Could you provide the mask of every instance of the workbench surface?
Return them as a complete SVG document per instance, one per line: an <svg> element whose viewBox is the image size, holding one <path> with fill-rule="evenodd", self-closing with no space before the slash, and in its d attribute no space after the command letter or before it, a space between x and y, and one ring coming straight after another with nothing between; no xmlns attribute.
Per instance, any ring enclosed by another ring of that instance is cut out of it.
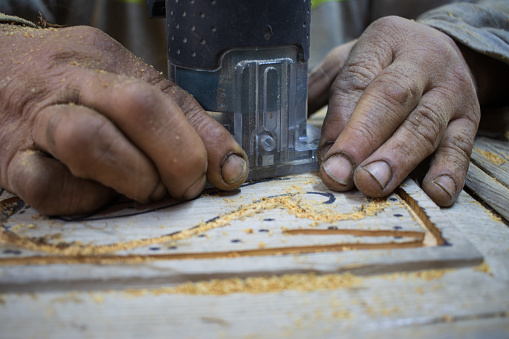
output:
<svg viewBox="0 0 509 339"><path fill-rule="evenodd" d="M187 203L168 201L149 206L140 206L123 200L99 214L77 218L45 218L5 191L0 197L1 216L0 257L0 338L227 338L398 337L458 337L509 338L509 239L507 191L509 143L478 138L465 188L454 207L440 210L410 178L393 194L385 199L368 199L358 192L338 193L327 190L314 172L248 184L228 194L210 188L199 198Z"/></svg>

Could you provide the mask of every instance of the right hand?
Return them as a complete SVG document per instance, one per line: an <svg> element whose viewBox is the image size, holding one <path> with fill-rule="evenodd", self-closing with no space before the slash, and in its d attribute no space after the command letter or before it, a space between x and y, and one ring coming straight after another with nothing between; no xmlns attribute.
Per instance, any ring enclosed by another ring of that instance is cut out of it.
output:
<svg viewBox="0 0 509 339"><path fill-rule="evenodd" d="M356 42L341 46L334 50L310 76L309 87L309 100L311 109L325 103L328 97L328 111L323 124L321 138L318 148L321 178L328 187L337 191L345 191L355 187L368 196L377 197L388 196L421 163L427 165L426 159L431 156L431 161L422 184L423 190L440 206L450 206L455 202L463 187L469 164L469 159L480 118L480 107L473 73L458 45L445 33L417 22L397 17L385 17L371 24Z"/></svg>
<svg viewBox="0 0 509 339"><path fill-rule="evenodd" d="M190 199L200 194L207 180L220 189L234 189L244 182L249 170L246 155L227 130L209 116L189 94L166 79L103 32L86 26L55 29L37 29L1 24L2 30L0 37L0 124L0 186L19 196L42 214L51 215L86 213L105 205L114 195L121 194L142 203L160 200L167 195L180 199Z"/></svg>

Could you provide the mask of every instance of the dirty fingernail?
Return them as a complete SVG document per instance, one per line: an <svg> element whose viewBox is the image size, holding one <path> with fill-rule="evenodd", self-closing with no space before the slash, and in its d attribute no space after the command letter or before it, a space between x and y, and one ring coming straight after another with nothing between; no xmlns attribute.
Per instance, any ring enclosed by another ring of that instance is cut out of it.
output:
<svg viewBox="0 0 509 339"><path fill-rule="evenodd" d="M155 202L160 200L166 196L167 192L167 190L165 186L164 186L160 181L154 190L149 197L150 201Z"/></svg>
<svg viewBox="0 0 509 339"><path fill-rule="evenodd" d="M241 157L235 154L232 154L227 157L221 169L221 173L224 181L229 184L234 183L240 179L244 176L247 169L247 165L245 160Z"/></svg>
<svg viewBox="0 0 509 339"><path fill-rule="evenodd" d="M202 191L205 185L206 181L206 177L207 176L203 175L190 186L182 196L181 199L188 200L194 198L199 195Z"/></svg>
<svg viewBox="0 0 509 339"><path fill-rule="evenodd" d="M434 183L440 187L446 193L452 198L455 194L456 190L456 184L454 180L448 175L442 175L437 177L433 180L433 184Z"/></svg>
<svg viewBox="0 0 509 339"><path fill-rule="evenodd" d="M384 161L376 161L363 167L363 169L369 173L380 185L383 190L386 187L390 180L392 176L392 171L389 165Z"/></svg>
<svg viewBox="0 0 509 339"><path fill-rule="evenodd" d="M346 186L350 184L352 177L353 171L353 167L351 162L346 157L339 155L330 157L323 165L323 168L328 176L340 184Z"/></svg>

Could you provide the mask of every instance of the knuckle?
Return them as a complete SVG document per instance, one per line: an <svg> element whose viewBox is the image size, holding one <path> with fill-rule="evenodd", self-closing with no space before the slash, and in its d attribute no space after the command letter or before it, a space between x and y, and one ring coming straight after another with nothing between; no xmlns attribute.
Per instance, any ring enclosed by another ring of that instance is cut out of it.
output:
<svg viewBox="0 0 509 339"><path fill-rule="evenodd" d="M89 177L90 161L107 156L111 147L111 143L105 135L104 128L107 122L103 119L76 119L78 120L67 121L58 128L55 144L58 156L68 167L73 174L79 177L85 178Z"/></svg>
<svg viewBox="0 0 509 339"><path fill-rule="evenodd" d="M407 120L411 131L418 140L420 142L424 145L426 150L428 150L429 154L437 147L440 142L439 137L442 135L447 123L434 109L425 104L421 104L420 108L413 114Z"/></svg>
<svg viewBox="0 0 509 339"><path fill-rule="evenodd" d="M170 83L165 90L165 92L170 94L175 103L180 107L181 111L185 114L188 119L192 119L193 116L199 113L204 111L197 101L187 92L174 84Z"/></svg>
<svg viewBox="0 0 509 339"><path fill-rule="evenodd" d="M355 124L348 127L350 134L352 140L349 140L349 144L355 147L359 148L370 147L367 151L370 155L378 145L378 138L379 140L378 131L379 129L374 122L366 121L359 124Z"/></svg>
<svg viewBox="0 0 509 339"><path fill-rule="evenodd" d="M218 138L224 137L224 132L227 132L224 128L205 112L201 110L196 110L191 113L188 113L186 117L191 126L201 135L206 135L208 139L207 142L211 142Z"/></svg>
<svg viewBox="0 0 509 339"><path fill-rule="evenodd" d="M132 79L129 79L123 83L118 103L120 109L127 118L131 121L133 125L138 125L147 130L155 130L161 128L158 124L166 122L164 118L163 120L160 115L167 110L162 101L161 93L148 85L140 81Z"/></svg>
<svg viewBox="0 0 509 339"><path fill-rule="evenodd" d="M456 134L449 136L443 140L441 145L445 152L447 152L450 157L457 159L457 163L462 163L460 164L468 163L472 151L473 145L473 137L468 132L462 131L458 131Z"/></svg>
<svg viewBox="0 0 509 339"><path fill-rule="evenodd" d="M393 71L387 73L373 84L377 90L377 95L380 96L380 99L387 103L389 107L411 106L415 101L421 95L422 91L419 85L412 76L410 77L399 71Z"/></svg>
<svg viewBox="0 0 509 339"><path fill-rule="evenodd" d="M378 30L397 30L397 29L400 25L406 21L400 17L392 15L393 16L385 16L373 22L372 26Z"/></svg>
<svg viewBox="0 0 509 339"><path fill-rule="evenodd" d="M347 68L342 71L340 75L334 83L332 89L335 90L342 90L348 92L357 92L364 91L371 81L375 78L376 74L376 70L371 66L363 62L358 62L351 64L349 64Z"/></svg>

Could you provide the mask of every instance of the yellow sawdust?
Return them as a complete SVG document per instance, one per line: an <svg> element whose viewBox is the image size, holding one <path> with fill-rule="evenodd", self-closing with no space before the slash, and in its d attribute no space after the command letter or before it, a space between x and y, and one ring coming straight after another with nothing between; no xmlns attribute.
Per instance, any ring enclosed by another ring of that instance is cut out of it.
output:
<svg viewBox="0 0 509 339"><path fill-rule="evenodd" d="M282 208L299 218L329 223L347 220L357 220L377 214L391 203L386 200L374 199L366 206L362 206L360 210L344 213L339 213L331 209L315 207L303 201L302 197L298 195L289 195L277 197L265 198L219 217L212 221L200 223L196 226L177 233L162 236L103 245L89 245L78 242L61 242L56 245L48 242L44 237L33 238L5 232L0 233L0 242L6 243L31 250L69 256L77 256L98 255L176 241L189 238L219 227L225 227L235 220L241 220L272 209Z"/></svg>
<svg viewBox="0 0 509 339"><path fill-rule="evenodd" d="M497 165L501 165L506 163L508 160L504 158L503 158L495 153L489 151L485 151L478 148L474 148L474 150L481 154L491 162Z"/></svg>
<svg viewBox="0 0 509 339"><path fill-rule="evenodd" d="M474 267L474 271L482 272L488 274L488 275L492 275L492 271L490 266L484 261L483 262L480 266Z"/></svg>
<svg viewBox="0 0 509 339"><path fill-rule="evenodd" d="M411 279L415 280L416 279L430 281L441 279L445 275L456 270L454 269L438 269L436 270L425 270L414 272L406 272L387 274L380 276L385 279L392 280L407 280Z"/></svg>
<svg viewBox="0 0 509 339"><path fill-rule="evenodd" d="M346 289L362 285L363 279L349 273L341 274L335 274L317 275L313 273L306 274L289 274L280 276L239 278L216 279L208 281L192 282L183 283L173 287L164 287L152 289L130 289L125 291L128 295L135 296L171 294L202 295L224 295L236 293L248 293L252 294L271 293L277 293L288 290L293 290L307 292L311 291L324 290Z"/></svg>

